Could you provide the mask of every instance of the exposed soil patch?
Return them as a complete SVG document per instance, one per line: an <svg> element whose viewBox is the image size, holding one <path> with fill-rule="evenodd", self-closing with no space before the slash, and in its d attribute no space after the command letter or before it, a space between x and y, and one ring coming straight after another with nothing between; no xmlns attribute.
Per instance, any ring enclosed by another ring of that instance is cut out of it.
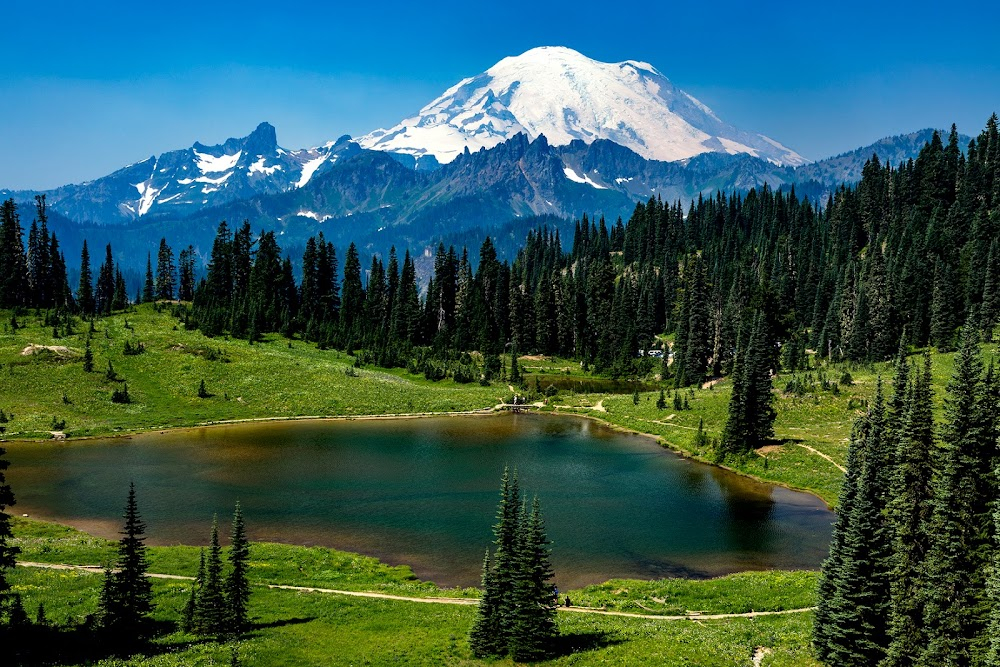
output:
<svg viewBox="0 0 1000 667"><path fill-rule="evenodd" d="M30 344L21 351L21 356L29 356L49 352L61 358L68 358L76 355L76 352L65 346L47 346L35 344Z"/></svg>

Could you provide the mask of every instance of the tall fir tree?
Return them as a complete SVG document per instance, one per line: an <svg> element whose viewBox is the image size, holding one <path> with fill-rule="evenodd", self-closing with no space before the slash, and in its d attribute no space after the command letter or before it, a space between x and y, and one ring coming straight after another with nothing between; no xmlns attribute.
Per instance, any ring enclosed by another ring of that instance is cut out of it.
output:
<svg viewBox="0 0 1000 667"><path fill-rule="evenodd" d="M142 637L148 632L149 615L153 609L151 582L147 576L148 561L145 540L145 525L141 518L136 501L134 482L130 487L123 517L124 523L119 542L116 569L106 571L102 597L103 605L101 613L103 627L123 639Z"/></svg>
<svg viewBox="0 0 1000 667"><path fill-rule="evenodd" d="M13 569L16 564L15 559L21 549L11 543L13 537L10 516L4 511L14 505L15 501L14 495L10 486L5 480L5 472L9 467L9 462L4 458L6 451L0 446L0 618L8 611L12 598L11 587L6 577L7 571Z"/></svg>
<svg viewBox="0 0 1000 667"><path fill-rule="evenodd" d="M172 300L175 294L176 274L173 251L167 243L165 238L161 238L159 246L155 288L156 294L156 298L162 300Z"/></svg>
<svg viewBox="0 0 1000 667"><path fill-rule="evenodd" d="M250 554L245 525L240 504L237 502L234 512L231 533L231 544L228 557L231 567L226 579L225 594L229 616L228 623L229 630L237 636L241 635L249 628L248 609L251 589L248 578L249 558Z"/></svg>
<svg viewBox="0 0 1000 667"><path fill-rule="evenodd" d="M918 648L925 645L923 622L924 562L930 547L929 523L931 519L933 454L935 447L931 358L929 353L924 353L923 368L916 372L907 389L904 414L896 436L896 454L887 513L893 543L889 620L890 642L883 667L911 667L917 664Z"/></svg>
<svg viewBox="0 0 1000 667"><path fill-rule="evenodd" d="M92 276L89 253L86 239L84 239L81 253L80 276L77 292L77 306L80 313L86 316L91 316L94 312L94 300L92 282Z"/></svg>
<svg viewBox="0 0 1000 667"><path fill-rule="evenodd" d="M213 517L211 539L206 558L204 579L198 596L195 617L195 626L201 634L216 636L223 635L227 629L228 614L224 588L222 559L218 533L218 525L217 518Z"/></svg>
<svg viewBox="0 0 1000 667"><path fill-rule="evenodd" d="M955 371L949 383L940 446L935 463L934 497L928 531L932 540L925 564L926 577L923 619L927 647L917 661L917 665L982 665L987 651L985 634L988 603L984 578L991 564L992 542L992 503L994 499L991 464L996 446L995 431L988 423L996 417L985 410L983 372L978 343L978 331L971 325L963 330L961 347L955 358Z"/></svg>
<svg viewBox="0 0 1000 667"><path fill-rule="evenodd" d="M555 617L555 597L553 585L549 582L554 575L550 561L549 541L546 536L539 502L536 496L533 500L530 513L521 512L519 536L518 573L513 593L514 603L514 616L511 624L510 655L516 661L537 661L545 658L552 649L553 642L558 633Z"/></svg>
<svg viewBox="0 0 1000 667"><path fill-rule="evenodd" d="M733 455L743 455L760 447L764 441L773 436L773 426L776 415L774 406L773 383L771 375L772 353L768 340L765 321L762 314L755 318L747 345L737 361L737 366L733 376L733 390L730 398L728 416L717 454L721 458Z"/></svg>
<svg viewBox="0 0 1000 667"><path fill-rule="evenodd" d="M849 560L849 537L855 506L858 501L859 487L865 456L864 421L860 420L855 423L847 453L846 472L841 487L829 553L822 565L817 594L817 607L814 620L813 643L820 661L833 666L843 651L851 647L844 639L844 619L852 614L845 590L851 583L846 578L846 574L852 566Z"/></svg>

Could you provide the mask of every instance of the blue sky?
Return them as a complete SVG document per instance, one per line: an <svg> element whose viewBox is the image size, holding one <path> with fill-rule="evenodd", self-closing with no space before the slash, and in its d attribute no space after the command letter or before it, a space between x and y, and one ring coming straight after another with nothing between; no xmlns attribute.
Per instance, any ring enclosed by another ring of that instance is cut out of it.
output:
<svg viewBox="0 0 1000 667"><path fill-rule="evenodd" d="M977 134L992 111L1000 111L1000 54L994 33L1000 14L997 3L783 2L499 2L441 3L409 2L323 3L241 2L226 7L213 2L97 3L6 1L4 7L5 35L0 41L0 188L45 188L102 176L121 166L167 150L244 135L265 119L276 126L280 145L291 148L316 145L345 134L357 135L399 122L461 78L481 72L500 59L540 45L565 45L603 62L633 59L650 62L679 86L703 101L728 123L767 134L813 159L848 150L892 134L956 122L965 133Z"/></svg>

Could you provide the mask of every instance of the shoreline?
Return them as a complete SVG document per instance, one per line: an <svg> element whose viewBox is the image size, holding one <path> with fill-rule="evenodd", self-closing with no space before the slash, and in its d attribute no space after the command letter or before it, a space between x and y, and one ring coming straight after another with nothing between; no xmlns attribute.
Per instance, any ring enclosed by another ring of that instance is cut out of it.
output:
<svg viewBox="0 0 1000 667"><path fill-rule="evenodd" d="M511 413L494 406L476 410L439 412L344 415L310 415L276 416L210 421L187 425L142 428L126 431L96 435L68 436L58 441L66 444L78 441L113 439L128 439L146 434L186 431L245 424L259 424L302 421L363 421L396 420L442 417L482 417L497 416ZM607 420L589 408L581 408L552 406L551 409L540 409L528 410L527 414L568 416L591 420L615 431L651 439L659 446L686 459L718 468L757 482L813 496L822 502L828 510L835 511L832 505L816 491L775 480L769 480L695 455L658 435L629 428ZM48 441L46 438L0 438L0 446L6 442L27 443Z"/></svg>

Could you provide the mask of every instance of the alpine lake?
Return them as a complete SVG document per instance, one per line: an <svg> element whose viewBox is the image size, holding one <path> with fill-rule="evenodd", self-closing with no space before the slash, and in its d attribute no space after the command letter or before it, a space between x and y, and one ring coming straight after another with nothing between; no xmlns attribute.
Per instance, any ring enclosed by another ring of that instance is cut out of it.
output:
<svg viewBox="0 0 1000 667"><path fill-rule="evenodd" d="M555 415L503 414L499 415L393 419L260 422L151 433L101 440L4 443L11 465L7 475L18 500L12 511L71 525L103 537L116 540L129 483L134 481L149 544L207 544L213 514L217 514L224 535L236 500L241 502L251 540L327 546L377 557L387 563L410 565L417 576L444 586L478 586L483 556L490 544L503 467L515 468L525 498L539 497L550 539L557 585L565 589L619 578L710 577L743 570L817 568L826 554L834 516L817 497L754 481L719 468L689 460L660 447L651 438L618 432L589 419Z"/></svg>

